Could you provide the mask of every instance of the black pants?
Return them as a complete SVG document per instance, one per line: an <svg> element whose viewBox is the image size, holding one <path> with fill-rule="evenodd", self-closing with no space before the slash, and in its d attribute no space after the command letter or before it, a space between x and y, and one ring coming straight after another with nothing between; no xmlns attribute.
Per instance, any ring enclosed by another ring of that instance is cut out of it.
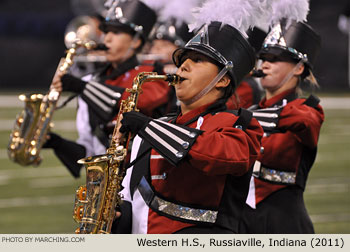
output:
<svg viewBox="0 0 350 252"><path fill-rule="evenodd" d="M258 204L255 210L246 205L243 212L239 227L239 233L260 233L271 234L275 233L286 234L314 233L313 225L305 207L302 189L296 186L289 186L272 194L267 198Z"/></svg>

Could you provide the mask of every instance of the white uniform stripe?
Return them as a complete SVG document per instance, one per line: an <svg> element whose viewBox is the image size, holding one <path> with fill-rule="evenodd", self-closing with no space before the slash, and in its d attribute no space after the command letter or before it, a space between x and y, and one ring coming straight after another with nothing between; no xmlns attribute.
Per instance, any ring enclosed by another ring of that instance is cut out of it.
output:
<svg viewBox="0 0 350 252"><path fill-rule="evenodd" d="M84 94L98 106L104 110L104 111L109 112L112 110L100 101L97 99L96 98L94 95L89 92L89 90L85 89L84 88L83 94Z"/></svg>
<svg viewBox="0 0 350 252"><path fill-rule="evenodd" d="M275 113L267 113L257 112L253 112L253 116L255 117L259 117L272 118L276 118L279 116Z"/></svg>
<svg viewBox="0 0 350 252"><path fill-rule="evenodd" d="M89 83L99 89L108 94L110 94L114 97L119 98L121 97L121 94L117 92L113 91L115 90L110 89L95 81L91 80L90 82L89 80Z"/></svg>
<svg viewBox="0 0 350 252"><path fill-rule="evenodd" d="M250 206L251 208L256 209L256 204L255 191L255 187L254 178L252 175L250 182L249 190L248 193L246 201L246 204Z"/></svg>
<svg viewBox="0 0 350 252"><path fill-rule="evenodd" d="M272 107L274 108L268 108L258 109L255 111L276 111L280 109L282 107Z"/></svg>
<svg viewBox="0 0 350 252"><path fill-rule="evenodd" d="M158 124L155 124L157 123L150 121L152 122L148 123L158 130L171 138L177 142L181 145L182 145L188 142L186 142L175 135Z"/></svg>
<svg viewBox="0 0 350 252"><path fill-rule="evenodd" d="M150 129L147 127L146 126L145 131L148 134L154 139L162 145L176 156L176 155L178 152L178 151L162 139L155 133Z"/></svg>
<svg viewBox="0 0 350 252"><path fill-rule="evenodd" d="M276 124L274 123L270 123L262 121L257 121L259 122L261 126L266 127L270 127L271 128L276 127Z"/></svg>
<svg viewBox="0 0 350 252"><path fill-rule="evenodd" d="M192 137L191 132L187 130L177 126L173 124L169 123L159 120L156 119L155 121L160 122L163 124L169 125L168 126L173 128L189 136L190 137Z"/></svg>
<svg viewBox="0 0 350 252"><path fill-rule="evenodd" d="M152 175L151 178L151 180L162 180L166 179L166 176L164 175Z"/></svg>
<svg viewBox="0 0 350 252"><path fill-rule="evenodd" d="M138 190L136 189L133 196L133 199L131 199L130 190L130 181L133 170L133 166L126 170L126 175L123 180L122 184L124 188L121 192L121 195L123 195L123 199L132 203L132 234L147 234L148 215L149 209ZM136 157L139 150L142 140L137 134L133 141L130 161L133 161Z"/></svg>
<svg viewBox="0 0 350 252"><path fill-rule="evenodd" d="M112 99L93 86L88 84L86 85L86 89L88 89L90 91L101 100L107 103L108 104L112 104Z"/></svg>
<svg viewBox="0 0 350 252"><path fill-rule="evenodd" d="M160 155L151 155L150 159L164 159L164 157Z"/></svg>

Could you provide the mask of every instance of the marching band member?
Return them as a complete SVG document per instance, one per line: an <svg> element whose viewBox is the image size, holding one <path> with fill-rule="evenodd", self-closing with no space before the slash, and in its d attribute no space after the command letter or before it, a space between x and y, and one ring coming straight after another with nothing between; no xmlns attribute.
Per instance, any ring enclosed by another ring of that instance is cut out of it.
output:
<svg viewBox="0 0 350 252"><path fill-rule="evenodd" d="M148 55L154 57L154 64L156 68L160 68L158 72L163 72L167 74L174 74L177 70L177 68L172 61L172 53L178 48L185 45L193 36L193 32L189 32L188 25L192 17L191 10L192 9L199 4L199 0L191 0L185 1L171 0L173 1L165 0L161 9L157 12L159 16L158 20L150 36L151 43L151 47ZM176 98L174 87L171 87L171 92L169 92L169 100L167 112L176 112L178 109L178 102Z"/></svg>
<svg viewBox="0 0 350 252"><path fill-rule="evenodd" d="M109 144L109 137L108 126L119 110L119 102L130 94L124 90L131 87L133 79L141 72L150 72L154 70L153 66L140 65L135 55L141 51L153 26L156 22L156 12L142 1L134 0L126 1L106 1L110 3L107 15L100 28L104 33L104 43L107 48L105 55L109 63L106 67L94 74L81 79L69 74L55 76L52 85L53 87L78 94L77 128L80 138L75 142L63 138L54 133L50 133L50 138L43 147L53 148L56 155L67 167L74 177L79 177L81 166L75 162L83 157L106 153L106 148ZM164 82L153 82L143 84L143 91L139 99L139 109L148 116L157 117L163 115L168 98L169 87Z"/></svg>
<svg viewBox="0 0 350 252"><path fill-rule="evenodd" d="M316 55L320 47L320 36L306 23L293 21L288 26L285 19L272 27L259 53L259 57L263 62L261 66L264 76L261 80L261 84L265 91L266 96L253 111L253 116L257 118L264 130L260 155L254 166L254 170L246 206L240 228L240 232L245 233L314 233L313 225L305 207L303 195L308 175L316 156L318 139L321 127L324 120L324 114L318 98L312 95L307 99L299 98L300 89L299 84L306 79L310 79L310 82L316 84L312 71Z"/></svg>
<svg viewBox="0 0 350 252"><path fill-rule="evenodd" d="M178 67L177 74L183 79L175 87L176 95L180 103L180 111L175 117L166 117L161 120L155 120L135 111L124 113L120 132L131 132L138 135L134 141L132 152L133 167L128 169L123 184L124 188L123 192L124 201L113 227L113 232L118 232L118 226L126 219L132 219L131 233L237 233L239 220L248 190L252 167L260 149L260 140L262 136L262 128L247 110L228 111L225 104L242 78L251 71L255 63L255 55L253 49L237 27L246 30L232 21L231 12L236 9L238 14L247 12L237 10L243 6L239 1L224 2L220 1L208 1L201 9L201 17L214 13L215 18L222 17L222 21L198 19L198 28L205 24L185 46L178 49L173 53L173 62ZM244 7L248 5L254 8L254 3L245 1ZM231 10L229 16L223 10ZM224 20L231 20L228 25ZM241 20L238 16L236 21Z"/></svg>

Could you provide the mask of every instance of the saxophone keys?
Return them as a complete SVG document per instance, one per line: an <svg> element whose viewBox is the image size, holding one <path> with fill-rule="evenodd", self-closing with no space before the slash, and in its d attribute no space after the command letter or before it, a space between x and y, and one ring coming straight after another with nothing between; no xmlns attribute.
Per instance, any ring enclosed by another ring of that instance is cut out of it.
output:
<svg viewBox="0 0 350 252"><path fill-rule="evenodd" d="M36 155L37 151L36 147L35 149L34 147L30 152L31 155L34 156Z"/></svg>
<svg viewBox="0 0 350 252"><path fill-rule="evenodd" d="M117 146L115 150L115 154L118 161L122 161L124 157L126 154L126 148L125 150L124 146L120 145L118 146ZM117 158L119 158L122 157L122 159L120 160Z"/></svg>
<svg viewBox="0 0 350 252"><path fill-rule="evenodd" d="M119 163L123 161L124 160L124 156L118 156L113 158L114 163Z"/></svg>
<svg viewBox="0 0 350 252"><path fill-rule="evenodd" d="M17 121L20 126L22 124L24 120L23 117L19 117Z"/></svg>
<svg viewBox="0 0 350 252"><path fill-rule="evenodd" d="M84 201L86 200L87 192L87 188L83 186L81 186L77 189L76 193L77 197L79 200L80 201Z"/></svg>
<svg viewBox="0 0 350 252"><path fill-rule="evenodd" d="M84 208L81 204L81 206L77 206L74 210L74 219L79 222L80 221L82 220L84 212Z"/></svg>
<svg viewBox="0 0 350 252"><path fill-rule="evenodd" d="M24 101L26 100L26 95L24 94L20 94L22 95L19 95L18 99L19 97L19 100Z"/></svg>

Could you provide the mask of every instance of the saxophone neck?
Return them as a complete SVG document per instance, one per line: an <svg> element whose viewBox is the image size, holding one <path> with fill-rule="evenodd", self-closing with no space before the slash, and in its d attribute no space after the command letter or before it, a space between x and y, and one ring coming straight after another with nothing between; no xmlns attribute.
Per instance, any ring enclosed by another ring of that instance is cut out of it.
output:
<svg viewBox="0 0 350 252"><path fill-rule="evenodd" d="M183 80L183 78L176 74L170 74L160 75L155 72L143 72L139 74L138 75L135 79L137 84L139 83L142 84L145 82L150 81L155 81L162 80L170 83L168 84L171 85L175 85L179 83Z"/></svg>

